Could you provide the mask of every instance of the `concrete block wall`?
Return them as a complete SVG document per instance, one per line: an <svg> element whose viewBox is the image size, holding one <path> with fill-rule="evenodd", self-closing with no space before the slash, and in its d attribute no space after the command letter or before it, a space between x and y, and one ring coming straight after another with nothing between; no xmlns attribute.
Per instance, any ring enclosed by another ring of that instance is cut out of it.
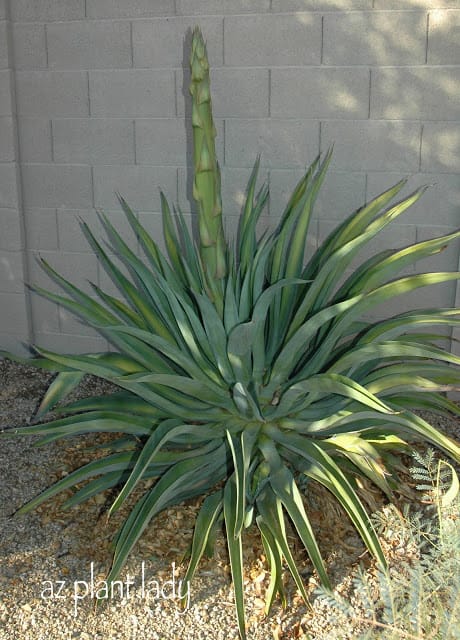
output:
<svg viewBox="0 0 460 640"><path fill-rule="evenodd" d="M18 126L16 113L14 69L12 51L11 24L6 1L2 0L0 4L0 348L12 349L19 352L24 351L24 344L30 339L31 329L30 304L24 282L27 276L24 236L24 226L21 190L18 145Z"/></svg>
<svg viewBox="0 0 460 640"><path fill-rule="evenodd" d="M218 154L221 162L226 225L233 233L255 155L262 153L262 175L270 180L271 196L265 224L277 221L289 194L307 164L334 143L333 162L312 223L311 251L343 217L401 178L409 175L408 193L421 184L432 184L424 198L383 235L385 246L395 247L453 230L460 225L460 0L129 0L0 0L0 303L0 345L18 349L24 339L58 350L82 351L107 348L105 342L62 309L24 290L23 279L57 290L36 263L39 254L63 274L90 291L88 280L114 291L112 285L90 251L79 226L80 219L88 222L100 233L95 209L102 209L129 235L114 194L121 192L161 244L159 188L181 206L193 226L190 165L191 144L188 60L191 27L199 23L207 40L211 67ZM450 284L424 290L393 305L395 313L406 306L460 305L460 289ZM417 269L457 270L459 259L458 244ZM376 242L368 251L384 248Z"/></svg>

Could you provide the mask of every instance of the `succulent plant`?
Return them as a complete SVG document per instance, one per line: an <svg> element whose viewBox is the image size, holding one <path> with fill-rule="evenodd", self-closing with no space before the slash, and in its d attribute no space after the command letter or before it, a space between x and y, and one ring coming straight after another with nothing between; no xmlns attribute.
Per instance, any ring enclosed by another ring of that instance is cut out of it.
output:
<svg viewBox="0 0 460 640"><path fill-rule="evenodd" d="M376 306L425 286L457 279L460 273L428 273L398 277L399 271L422 258L439 253L460 231L395 250L382 250L352 269L360 250L421 197L423 188L395 203L406 181L399 182L342 221L315 252L304 254L313 207L330 162L331 151L316 159L296 186L275 230L258 237L255 226L268 200L268 186L257 188L258 160L250 177L235 248L226 241L223 230L219 167L216 160L206 48L198 28L193 33L191 65L192 120L194 143L194 197L198 203L199 237L195 242L179 209L173 215L163 194L161 198L167 255L163 255L123 198L120 203L146 257L140 259L105 215L101 216L112 252L106 251L85 223L82 227L100 263L120 292L118 299L93 284L94 296L88 295L60 275L42 259L44 271L63 288L64 296L34 287L36 292L73 313L109 340L111 351L67 356L38 347L31 364L58 372L39 408L37 419L53 409L64 416L22 428L19 433L40 434L42 444L71 435L102 432L120 434L105 457L99 458L70 473L18 510L24 513L65 489L79 485L65 505L75 505L107 489L120 488L109 513L114 513L143 481L154 479L129 513L114 542L113 564L108 579L115 579L140 536L162 509L199 495L206 496L197 517L186 580L192 579L203 553L211 553L217 528L225 523L240 634L245 637L242 547L245 528L258 526L272 577L267 593L267 612L278 594L284 599L282 572L285 561L302 596L308 598L286 535L286 518L293 524L323 585L330 585L324 561L302 496L312 479L326 487L341 505L381 567L386 559L358 491L359 478L366 477L391 498L398 485L396 453L410 449L410 441L425 440L460 461L460 447L413 411L420 408L460 414L458 407L443 392L460 386L459 357L438 347L436 330L427 326L459 326L459 309L429 308L400 313L379 321L363 321L364 315ZM94 374L118 386L116 393L62 404L84 374ZM123 263L125 271L109 256L113 251Z"/></svg>

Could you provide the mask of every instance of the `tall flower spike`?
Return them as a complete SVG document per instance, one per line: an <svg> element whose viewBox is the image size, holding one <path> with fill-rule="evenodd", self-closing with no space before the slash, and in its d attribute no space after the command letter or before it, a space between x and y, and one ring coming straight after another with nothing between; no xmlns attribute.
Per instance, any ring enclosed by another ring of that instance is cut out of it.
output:
<svg viewBox="0 0 460 640"><path fill-rule="evenodd" d="M215 145L216 132L212 115L209 68L206 47L200 30L197 26L193 33L190 65L191 69L191 79L190 90L192 97L193 154L194 168L193 196L198 205L200 254L207 276L209 289L217 306L223 289L219 283L227 274L227 265L226 244L222 219L221 184L220 169L216 158Z"/></svg>

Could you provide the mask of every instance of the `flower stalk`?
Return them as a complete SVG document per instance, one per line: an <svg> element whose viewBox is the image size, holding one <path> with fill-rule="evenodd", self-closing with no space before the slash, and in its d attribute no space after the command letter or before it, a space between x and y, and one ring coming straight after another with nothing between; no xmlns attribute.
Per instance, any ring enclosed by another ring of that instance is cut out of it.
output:
<svg viewBox="0 0 460 640"><path fill-rule="evenodd" d="M199 28L194 28L190 64L191 72L190 92L192 96L192 111L194 179L193 186L193 196L198 205L199 225L199 239L200 255L207 278L206 284L217 307L222 297L222 281L227 273L227 252L222 217L221 184L220 169L216 158L215 143L216 132L212 115L209 66L205 42Z"/></svg>

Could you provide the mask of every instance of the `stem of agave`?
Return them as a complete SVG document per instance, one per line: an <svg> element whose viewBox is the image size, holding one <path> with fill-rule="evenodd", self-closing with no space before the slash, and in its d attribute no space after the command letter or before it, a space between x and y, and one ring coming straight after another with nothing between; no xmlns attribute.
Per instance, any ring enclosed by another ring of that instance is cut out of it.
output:
<svg viewBox="0 0 460 640"><path fill-rule="evenodd" d="M197 26L193 33L190 64L191 68L191 79L190 90L192 97L193 154L194 168L193 196L198 204L200 255L206 273L209 292L217 307L221 307L223 286L222 281L227 272L227 252L222 219L221 178L215 150L215 140L216 132L213 120L210 87L209 65L206 48L201 32Z"/></svg>

